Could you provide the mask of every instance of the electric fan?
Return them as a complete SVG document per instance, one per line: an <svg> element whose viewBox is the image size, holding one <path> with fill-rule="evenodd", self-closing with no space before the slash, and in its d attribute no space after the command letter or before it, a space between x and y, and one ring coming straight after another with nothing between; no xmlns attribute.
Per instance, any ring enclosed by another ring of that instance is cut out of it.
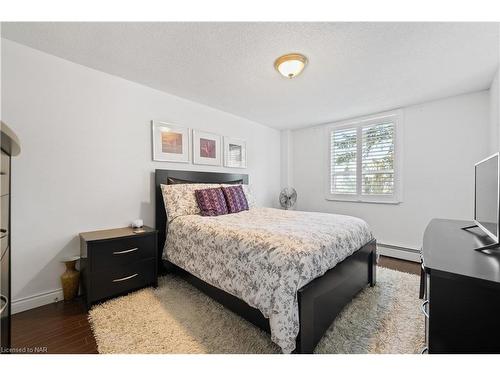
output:
<svg viewBox="0 0 500 375"><path fill-rule="evenodd" d="M292 207L296 203L297 197L297 193L295 189L293 188L287 188L289 187L282 189L281 193L280 194L279 200L281 207L287 210Z"/></svg>

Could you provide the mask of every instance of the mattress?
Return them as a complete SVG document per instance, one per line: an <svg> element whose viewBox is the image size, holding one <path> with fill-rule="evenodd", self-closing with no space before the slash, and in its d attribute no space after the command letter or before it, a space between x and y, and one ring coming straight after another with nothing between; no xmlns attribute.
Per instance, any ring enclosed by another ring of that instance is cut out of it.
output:
<svg viewBox="0 0 500 375"><path fill-rule="evenodd" d="M206 282L245 301L249 305L258 309L269 319L272 341L279 345L285 354L295 350L295 341L299 331L299 320L297 291L312 280L320 276L370 241L373 237L367 223L360 219L350 216L322 213L278 210L270 208L253 208L247 211L213 217L205 217L197 215L188 215L177 217L168 224L168 233L163 254L164 258Z"/></svg>

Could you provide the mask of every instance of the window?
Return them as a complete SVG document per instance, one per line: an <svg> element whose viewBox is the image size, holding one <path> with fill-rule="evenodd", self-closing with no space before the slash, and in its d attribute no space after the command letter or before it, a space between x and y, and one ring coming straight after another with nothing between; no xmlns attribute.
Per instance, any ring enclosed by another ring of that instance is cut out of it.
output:
<svg viewBox="0 0 500 375"><path fill-rule="evenodd" d="M366 202L393 203L400 203L400 164L401 152L398 140L401 136L400 112L393 112L331 125L327 129L329 153L328 177L326 199Z"/></svg>

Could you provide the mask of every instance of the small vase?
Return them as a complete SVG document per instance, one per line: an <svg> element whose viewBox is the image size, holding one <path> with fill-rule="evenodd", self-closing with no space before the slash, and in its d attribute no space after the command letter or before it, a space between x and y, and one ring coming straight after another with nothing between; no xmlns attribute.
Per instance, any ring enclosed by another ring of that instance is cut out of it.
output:
<svg viewBox="0 0 500 375"><path fill-rule="evenodd" d="M71 300L75 298L78 292L79 286L79 278L80 272L75 269L77 260L72 260L70 261L66 261L64 262L66 266L66 270L61 276L61 280L63 291L65 301Z"/></svg>

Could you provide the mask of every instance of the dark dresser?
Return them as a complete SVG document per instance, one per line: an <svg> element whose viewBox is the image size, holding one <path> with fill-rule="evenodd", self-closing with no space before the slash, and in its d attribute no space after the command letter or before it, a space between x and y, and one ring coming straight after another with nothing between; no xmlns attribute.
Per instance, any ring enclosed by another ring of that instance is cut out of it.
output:
<svg viewBox="0 0 500 375"><path fill-rule="evenodd" d="M18 155L20 151L19 142L16 136L6 124L1 121L1 155L0 178L0 254L0 314L1 318L0 329L0 353L8 353L11 346L11 252L11 237L10 232L11 226L10 222L11 206L11 157Z"/></svg>
<svg viewBox="0 0 500 375"><path fill-rule="evenodd" d="M473 249L493 242L477 228L466 230L460 228L473 224L468 221L433 219L425 229L422 252L421 298L423 298L422 311L425 315L426 347L423 352L434 353L500 353L500 249L485 250L480 252Z"/></svg>
<svg viewBox="0 0 500 375"><path fill-rule="evenodd" d="M87 309L96 302L128 293L147 286L157 286L157 230L144 226L144 233L134 233L130 227L107 230L80 233L81 249L80 269L82 278L82 288L85 295Z"/></svg>

